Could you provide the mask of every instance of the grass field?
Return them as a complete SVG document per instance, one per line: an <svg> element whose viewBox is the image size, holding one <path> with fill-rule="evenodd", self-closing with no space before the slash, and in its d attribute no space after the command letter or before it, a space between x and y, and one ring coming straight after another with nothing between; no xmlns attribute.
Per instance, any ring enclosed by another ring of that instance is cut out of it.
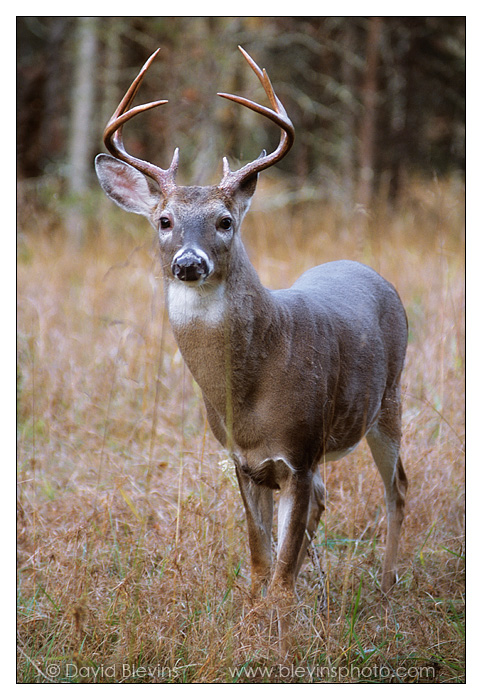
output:
<svg viewBox="0 0 482 700"><path fill-rule="evenodd" d="M464 253L464 192L457 182L413 184L398 215L381 206L370 222L370 233L350 235L337 213L316 203L276 212L262 211L268 192L261 188L244 226L244 238L252 260L266 286L286 287L307 267L333 259L352 258L369 264L395 284L408 311L410 340L403 382L404 406L402 456L409 480L408 502L399 558L399 582L388 604L384 604L379 586L386 525L382 486L365 442L350 456L323 469L329 502L317 535L315 553L300 572L293 656L280 663L273 629L258 626L249 604L249 558L242 502L229 461L208 430L200 394L177 350L165 316L160 271L152 232L140 218L122 212L103 199L82 246L73 243L59 212L34 211L21 230L18 258L18 682L308 683L321 682L460 683L465 677Z"/></svg>

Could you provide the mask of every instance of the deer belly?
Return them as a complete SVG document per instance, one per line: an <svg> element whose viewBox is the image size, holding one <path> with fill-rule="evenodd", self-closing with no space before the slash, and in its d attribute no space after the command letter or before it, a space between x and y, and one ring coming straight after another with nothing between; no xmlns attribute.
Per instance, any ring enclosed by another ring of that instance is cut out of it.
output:
<svg viewBox="0 0 482 700"><path fill-rule="evenodd" d="M336 461L344 457L350 453L355 450L359 443L356 444L348 448L343 450L335 451L328 452L324 454L321 460L322 464L324 462Z"/></svg>

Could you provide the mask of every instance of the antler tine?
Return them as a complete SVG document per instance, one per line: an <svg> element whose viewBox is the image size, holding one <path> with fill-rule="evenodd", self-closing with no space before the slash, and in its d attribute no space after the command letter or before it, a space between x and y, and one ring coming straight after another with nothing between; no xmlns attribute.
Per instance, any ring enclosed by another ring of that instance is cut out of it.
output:
<svg viewBox="0 0 482 700"><path fill-rule="evenodd" d="M108 151L115 157L147 175L156 181L162 189L173 186L178 164L178 149L176 149L169 169L165 170L153 164L130 155L126 150L123 142L122 131L123 126L128 120L141 113L167 103L169 100L159 100L130 108L145 75L148 69L161 49L157 49L145 63L125 94L114 113L106 125L103 136L104 143Z"/></svg>
<svg viewBox="0 0 482 700"><path fill-rule="evenodd" d="M277 113L283 114L287 117L288 116L284 107L275 93L266 69L260 69L259 67L247 52L240 46L237 46L245 58L246 60L257 76L266 92L271 104Z"/></svg>
<svg viewBox="0 0 482 700"><path fill-rule="evenodd" d="M284 107L275 92L265 69L261 69L245 50L239 45L239 49L252 69L256 74L266 93L272 108L265 107L246 98L226 93L217 93L222 97L242 105L268 118L279 126L282 131L278 148L267 156L265 151L255 160L234 172L230 170L227 159L223 158L223 176L219 188L229 188L237 185L240 181L269 167L283 158L290 149L294 140L294 127Z"/></svg>

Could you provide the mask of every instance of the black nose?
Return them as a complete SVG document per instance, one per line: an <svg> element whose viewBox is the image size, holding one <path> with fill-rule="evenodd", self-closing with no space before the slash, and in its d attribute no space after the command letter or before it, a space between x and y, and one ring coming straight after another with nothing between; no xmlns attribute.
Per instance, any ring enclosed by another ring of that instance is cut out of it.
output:
<svg viewBox="0 0 482 700"><path fill-rule="evenodd" d="M175 277L181 281L194 282L206 278L208 274L208 267L207 260L196 251L192 249L186 249L174 257L172 264L172 272Z"/></svg>

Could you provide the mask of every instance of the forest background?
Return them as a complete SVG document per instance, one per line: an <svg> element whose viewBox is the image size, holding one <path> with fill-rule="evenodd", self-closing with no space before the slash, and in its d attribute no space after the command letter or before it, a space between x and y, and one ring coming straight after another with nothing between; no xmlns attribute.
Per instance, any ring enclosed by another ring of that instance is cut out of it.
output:
<svg viewBox="0 0 482 700"><path fill-rule="evenodd" d="M292 201L308 198L336 201L345 212L370 205L372 196L381 194L395 204L403 194L403 186L414 174L431 178L465 171L465 17L328 18L318 17L168 17L85 18L65 17L24 17L18 19L17 54L18 175L25 186L49 179L63 185L60 194L79 195L93 185L92 159L100 148L103 128L123 90L152 51L161 46L161 55L149 74L150 93L170 99L170 105L133 122L128 133L138 156L169 163L174 145L181 147L182 177L194 185L216 177L221 156L227 152L240 159L274 142L277 136L264 120L235 109L216 97L218 90L244 94L258 89L235 49L238 44L247 46L260 65L269 66L270 78L288 104L297 130L297 147L279 167Z"/></svg>

